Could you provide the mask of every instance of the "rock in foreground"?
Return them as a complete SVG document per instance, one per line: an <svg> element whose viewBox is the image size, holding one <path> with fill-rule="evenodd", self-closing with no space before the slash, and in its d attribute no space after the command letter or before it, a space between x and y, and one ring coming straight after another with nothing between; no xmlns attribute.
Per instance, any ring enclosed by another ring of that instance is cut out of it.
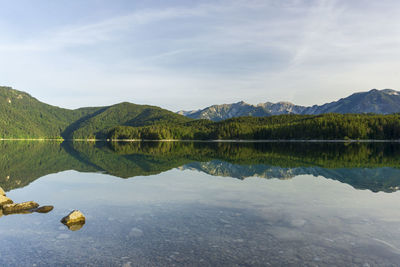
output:
<svg viewBox="0 0 400 267"><path fill-rule="evenodd" d="M24 211L27 211L38 208L39 206L39 204L33 201L28 201L28 202L9 204L3 205L3 213L7 215L7 214L16 213Z"/></svg>
<svg viewBox="0 0 400 267"><path fill-rule="evenodd" d="M12 204L13 202L11 199L3 195L0 195L0 207L8 204Z"/></svg>
<svg viewBox="0 0 400 267"><path fill-rule="evenodd" d="M54 207L50 205L46 206L42 206L32 211L39 213L47 213L53 210Z"/></svg>
<svg viewBox="0 0 400 267"><path fill-rule="evenodd" d="M5 196L6 195L4 190L0 187L0 194L1 196Z"/></svg>
<svg viewBox="0 0 400 267"><path fill-rule="evenodd" d="M74 210L68 215L63 218L62 218L61 222L68 227L69 230L74 231L81 229L85 223L85 217L82 212L81 212L78 210Z"/></svg>
<svg viewBox="0 0 400 267"><path fill-rule="evenodd" d="M85 221L85 217L82 212L81 212L78 210L74 210L68 215L63 218L62 218L61 222L65 224L70 224Z"/></svg>

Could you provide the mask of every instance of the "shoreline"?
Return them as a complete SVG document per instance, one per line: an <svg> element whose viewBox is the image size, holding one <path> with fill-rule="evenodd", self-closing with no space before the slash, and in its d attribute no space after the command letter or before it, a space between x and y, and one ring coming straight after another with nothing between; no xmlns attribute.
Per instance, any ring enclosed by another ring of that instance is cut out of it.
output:
<svg viewBox="0 0 400 267"><path fill-rule="evenodd" d="M330 140L316 139L312 140L294 139L276 139L254 140L247 140L243 139L235 140L226 140L222 139L210 140L192 140L170 139L153 140L147 139L68 139L46 138L0 138L0 141L46 141L69 142L193 142L216 143L384 143L400 143L400 139L396 140L381 140L377 139L355 140L351 139L347 140L341 139Z"/></svg>
<svg viewBox="0 0 400 267"><path fill-rule="evenodd" d="M116 142L202 142L213 143L211 142L220 143L275 143L282 143L286 142L301 143L317 143L321 142L326 143L349 143L374 142L378 143L379 142L387 142L400 143L400 140L372 140L374 139L368 140L339 140L341 139L335 140L303 140L299 139L299 140L284 139L274 140L275 139L269 140L223 140L219 139L215 140L173 140L168 139L158 140L141 140L131 139L133 140L127 139L113 139L111 140L99 140L97 141ZM71 141L76 141L75 139Z"/></svg>
<svg viewBox="0 0 400 267"><path fill-rule="evenodd" d="M57 141L61 142L65 141L65 139L57 138L0 138L0 141Z"/></svg>

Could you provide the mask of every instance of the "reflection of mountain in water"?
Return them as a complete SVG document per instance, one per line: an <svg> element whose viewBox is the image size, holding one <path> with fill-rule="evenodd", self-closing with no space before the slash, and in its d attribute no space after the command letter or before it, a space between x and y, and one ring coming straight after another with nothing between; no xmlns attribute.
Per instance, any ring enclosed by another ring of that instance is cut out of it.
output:
<svg viewBox="0 0 400 267"><path fill-rule="evenodd" d="M355 189L369 189L375 192L381 191L390 192L397 191L400 186L400 169L388 167L376 168L348 168L332 169L317 167L305 167L283 168L275 166L261 165L239 165L217 160L213 160L209 162L195 162L184 165L179 169L186 170L197 170L211 175L218 176L231 177L240 179L244 179L250 177L256 177L270 179L275 178L285 180L301 175L307 175L320 176L352 185Z"/></svg>
<svg viewBox="0 0 400 267"><path fill-rule="evenodd" d="M298 170L302 170L304 168L283 168L275 166L261 165L263 164L255 165L243 165L233 164L223 161L217 160L213 160L208 162L193 162L180 167L181 170L196 170L215 176L231 177L240 179L244 179L248 177L272 178L285 179L290 179L297 175Z"/></svg>
<svg viewBox="0 0 400 267"><path fill-rule="evenodd" d="M308 174L334 179L349 184L358 189L369 189L375 192L380 191L392 192L400 187L400 144L382 143L354 143L350 144L338 143L242 143L162 142L134 142L130 143L80 142L13 142L0 142L0 184L6 191L25 186L42 176L66 170L76 170L82 172L101 172L124 178L157 174L175 168L196 169L212 175L233 177L242 179L251 176L271 178L289 179L297 175Z"/></svg>

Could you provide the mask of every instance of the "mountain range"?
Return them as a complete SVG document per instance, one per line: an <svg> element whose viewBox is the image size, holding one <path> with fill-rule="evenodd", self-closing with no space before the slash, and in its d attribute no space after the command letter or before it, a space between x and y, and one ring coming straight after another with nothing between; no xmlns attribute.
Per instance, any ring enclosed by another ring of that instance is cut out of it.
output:
<svg viewBox="0 0 400 267"><path fill-rule="evenodd" d="M0 138L7 138L105 139L107 138L124 139L240 139L284 138L282 131L269 134L265 133L272 124L276 128L278 122L293 125L302 121L302 126L310 128L307 123L313 122L321 131L320 118L312 117L285 117L268 120L268 116L284 114L297 114L311 116L326 113L368 113L387 114L400 112L400 92L390 89L378 90L374 89L367 92L355 93L350 96L328 104L307 107L299 106L286 102L272 103L268 102L257 105L252 105L241 102L234 104L213 106L199 111L183 112L176 113L156 106L141 105L125 102L109 106L97 107L86 107L75 109L67 109L54 106L41 102L27 93L7 87L0 87ZM346 124L341 133L331 133L326 136L320 135L312 138L341 139L347 137L358 139L398 139L396 124L397 117L390 118L391 124L387 127L380 122L380 118L363 117L363 124L356 122L358 118L334 116L336 118L325 118L326 125L330 121L335 124L338 130L339 121L344 122L349 120L366 134L353 134L349 132L352 128ZM241 118L236 121L226 121L222 123L213 122L241 116L266 117L264 118ZM383 129L387 129L392 134L383 133L379 135L374 129L376 123L380 123ZM311 138L311 136L289 136L284 137L289 139L298 138ZM285 128L285 132L291 133L296 130Z"/></svg>
<svg viewBox="0 0 400 267"><path fill-rule="evenodd" d="M179 111L177 113L193 119L206 119L215 121L219 121L235 117L250 116L262 117L266 116L287 114L316 115L327 113L339 113L343 114L350 113L368 113L385 114L400 113L400 92L390 89L377 90L376 88L366 92L359 92L333 102L321 105L305 106L296 105L289 102L281 102L275 103L267 102L254 105L243 102L243 101L231 104L213 105L200 110L188 111Z"/></svg>

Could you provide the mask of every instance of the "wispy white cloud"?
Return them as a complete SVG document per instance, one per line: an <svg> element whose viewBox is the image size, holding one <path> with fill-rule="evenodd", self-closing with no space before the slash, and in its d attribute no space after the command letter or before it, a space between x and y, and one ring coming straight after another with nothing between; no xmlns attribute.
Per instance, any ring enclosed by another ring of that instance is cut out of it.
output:
<svg viewBox="0 0 400 267"><path fill-rule="evenodd" d="M204 14L208 10L204 5L199 8L194 9L182 8L170 8L159 10L142 10L125 15L109 18L99 22L95 22L90 24L77 26L66 26L61 28L54 32L47 32L41 36L31 40L27 40L22 44L13 43L0 45L0 50L38 50L40 51L54 49L60 49L71 46L88 45L115 39L119 36L130 31L135 30L135 27L140 27L146 24L153 23L165 20L177 18L198 16Z"/></svg>

